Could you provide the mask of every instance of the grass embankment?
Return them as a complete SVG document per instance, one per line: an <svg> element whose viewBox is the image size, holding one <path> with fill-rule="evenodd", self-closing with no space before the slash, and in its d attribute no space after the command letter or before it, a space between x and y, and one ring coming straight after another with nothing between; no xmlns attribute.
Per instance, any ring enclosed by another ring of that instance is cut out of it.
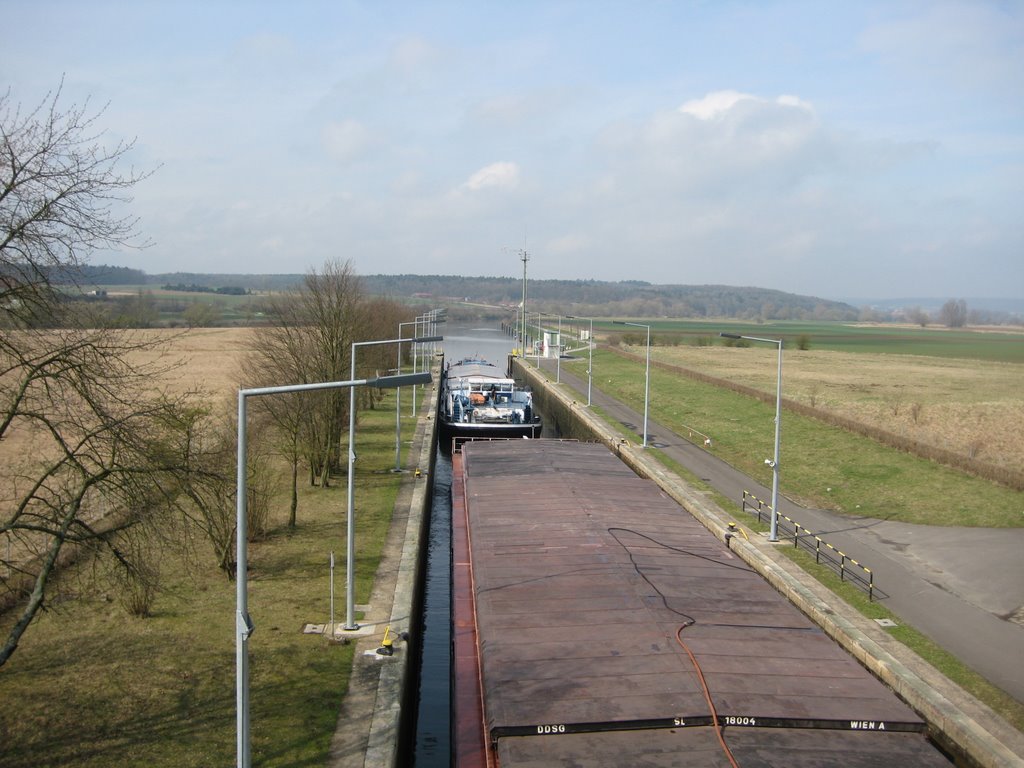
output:
<svg viewBox="0 0 1024 768"><path fill-rule="evenodd" d="M877 602L870 601L865 593L848 583L841 581L837 575L826 567L814 562L814 558L807 552L793 548L780 548L779 551L787 556L867 618L892 620L897 624L885 631L907 647L949 679L999 714L1013 726L1024 733L1024 703L1020 702L976 673L925 635L905 623L897 616Z"/></svg>
<svg viewBox="0 0 1024 768"><path fill-rule="evenodd" d="M879 444L871 440L786 411L783 415L781 461L785 495L807 505L873 518L920 524L979 527L1024 527L1024 504L1021 493ZM712 437L711 451L767 487L771 485L771 471L763 462L773 454L775 406L653 367L651 371L650 419L677 429L693 428ZM642 412L644 399L643 366L606 350L594 354L595 386Z"/></svg>
<svg viewBox="0 0 1024 768"><path fill-rule="evenodd" d="M160 560L162 590L150 619L129 618L116 601L91 585L86 572L63 577L58 600L33 624L13 658L0 672L0 763L6 768L50 766L223 766L235 763L235 583L216 570L212 556L202 547L190 563L168 548ZM351 669L354 646L333 645L318 635L303 635L303 624L329 621L329 552L336 552L336 618L344 618L346 480L341 476L330 489L303 488L294 533L286 528L287 494L280 496L267 540L250 545L249 607L256 629L251 639L251 711L253 763L263 766L323 766ZM367 603L401 478L387 471L394 459L394 414L389 397L379 410L361 413L358 435L355 602ZM14 620L3 616L0 627Z"/></svg>

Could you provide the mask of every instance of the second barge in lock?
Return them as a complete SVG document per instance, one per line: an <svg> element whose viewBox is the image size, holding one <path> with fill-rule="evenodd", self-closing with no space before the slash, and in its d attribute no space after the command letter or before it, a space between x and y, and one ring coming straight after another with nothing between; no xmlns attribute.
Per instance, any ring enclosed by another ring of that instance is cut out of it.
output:
<svg viewBox="0 0 1024 768"><path fill-rule="evenodd" d="M454 361L444 369L439 407L439 426L442 446L449 447L453 442L483 438L538 438L542 430L542 419L534 408L531 391L518 386L513 378L493 363L475 357Z"/></svg>
<svg viewBox="0 0 1024 768"><path fill-rule="evenodd" d="M565 766L710 766L728 768L825 766L937 768L951 763L927 738L923 720L650 480L640 478L602 445L550 440L466 443L453 457L453 570L454 692L453 763L461 768Z"/></svg>

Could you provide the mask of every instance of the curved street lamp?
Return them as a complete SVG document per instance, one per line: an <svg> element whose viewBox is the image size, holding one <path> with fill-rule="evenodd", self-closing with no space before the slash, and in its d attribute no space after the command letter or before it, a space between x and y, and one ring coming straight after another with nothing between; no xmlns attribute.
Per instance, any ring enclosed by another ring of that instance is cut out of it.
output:
<svg viewBox="0 0 1024 768"><path fill-rule="evenodd" d="M741 339L776 344L778 348L776 405L774 447L774 459L764 461L773 469L773 477L769 541L778 542L777 530L778 518L778 494L780 474L780 451L782 362L783 340L748 336L723 332L719 335L724 338Z"/></svg>
<svg viewBox="0 0 1024 768"><path fill-rule="evenodd" d="M650 366L650 338L651 326L646 324L623 321L612 321L616 324L646 328L647 333L646 350L645 394L643 436L643 448L648 447L648 424L649 402Z"/></svg>
<svg viewBox="0 0 1024 768"><path fill-rule="evenodd" d="M237 458L236 465L236 707L237 768L251 767L249 673L248 642L255 628L248 611L247 516L247 402L250 397L305 391L342 388L350 388L353 393L356 386L367 385L383 388L393 388L430 382L431 378L429 371L419 374L389 376L357 380L326 382L238 390ZM352 517L350 505L349 510L349 561L351 569Z"/></svg>
<svg viewBox="0 0 1024 768"><path fill-rule="evenodd" d="M579 320L588 319L590 324L590 328L588 340L588 371L587 406L591 406L593 364L592 360L593 350L593 318L584 318L568 315L566 319L577 319Z"/></svg>
<svg viewBox="0 0 1024 768"><path fill-rule="evenodd" d="M356 393L354 388L350 388L348 454L347 503L348 507L347 522L347 556L346 569L347 573L346 596L346 622L343 628L347 631L353 631L359 628L354 621L354 540L355 536L354 525L354 465L356 458L354 447ZM439 336L428 336L409 339L376 340L351 343L351 378L355 380L356 364L356 348L362 346L389 344L399 344L404 341L409 341L414 344L444 340ZM386 378L399 381L416 379L416 372L404 378L400 375ZM426 370L426 379L419 379L420 383L430 382L429 370Z"/></svg>
<svg viewBox="0 0 1024 768"><path fill-rule="evenodd" d="M525 361L526 355L526 351L525 347L526 341L527 315L527 263L529 259L528 252L524 249L519 250L519 255L523 263L523 279L522 302L521 308L522 316L522 320L520 344L521 352L520 356Z"/></svg>

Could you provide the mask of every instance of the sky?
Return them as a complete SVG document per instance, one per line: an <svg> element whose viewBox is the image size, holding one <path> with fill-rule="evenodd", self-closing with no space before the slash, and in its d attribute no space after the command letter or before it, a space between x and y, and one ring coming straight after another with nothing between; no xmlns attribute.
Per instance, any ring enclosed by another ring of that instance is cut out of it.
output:
<svg viewBox="0 0 1024 768"><path fill-rule="evenodd" d="M788 2L690 1L350 2L0 0L6 34L0 52L0 86L14 103L35 107L63 80L62 104L91 101L107 142L135 139L129 163L153 174L135 187L130 209L149 248L93 255L92 261L163 273L304 273L331 260L349 260L359 274L437 274L521 277L523 249L529 278L755 286L826 298L1024 297L1024 0Z"/></svg>

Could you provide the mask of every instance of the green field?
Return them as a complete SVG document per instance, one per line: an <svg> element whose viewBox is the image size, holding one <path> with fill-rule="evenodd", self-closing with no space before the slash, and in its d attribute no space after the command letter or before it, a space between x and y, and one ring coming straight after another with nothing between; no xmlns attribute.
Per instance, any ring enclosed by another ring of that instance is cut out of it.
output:
<svg viewBox="0 0 1024 768"><path fill-rule="evenodd" d="M190 325L187 309L195 305L207 307L212 310L203 324L216 327L258 324L265 308L267 293L254 293L245 295L223 294L209 292L169 290L157 285L116 285L100 287L107 292L106 304L116 311L124 312L130 320L135 313L146 319L141 327L182 327ZM137 308L138 303L145 304L145 312L139 312Z"/></svg>
<svg viewBox="0 0 1024 768"><path fill-rule="evenodd" d="M726 341L718 337L720 332L769 338L783 338L785 348L796 348L799 337L806 336L812 349L821 350L917 355L1017 363L1024 363L1024 331L1011 332L940 328L935 326L925 328L905 326L866 326L829 322L812 323L798 322L746 323L732 321L636 320L651 325L652 344L667 343L693 344L702 341L722 344ZM595 323L595 335L630 333L634 338L645 330L601 321Z"/></svg>
<svg viewBox="0 0 1024 768"><path fill-rule="evenodd" d="M783 413L782 480L785 495L801 503L853 515L920 524L983 527L1024 527L1024 494L911 455L807 417ZM711 451L764 485L771 485L771 472L763 462L773 452L775 405L653 367L651 371L650 418L684 433L690 427L713 437ZM595 387L643 412L644 398L643 363L621 357L612 351L600 350L594 354ZM569 365L585 365L583 358Z"/></svg>

